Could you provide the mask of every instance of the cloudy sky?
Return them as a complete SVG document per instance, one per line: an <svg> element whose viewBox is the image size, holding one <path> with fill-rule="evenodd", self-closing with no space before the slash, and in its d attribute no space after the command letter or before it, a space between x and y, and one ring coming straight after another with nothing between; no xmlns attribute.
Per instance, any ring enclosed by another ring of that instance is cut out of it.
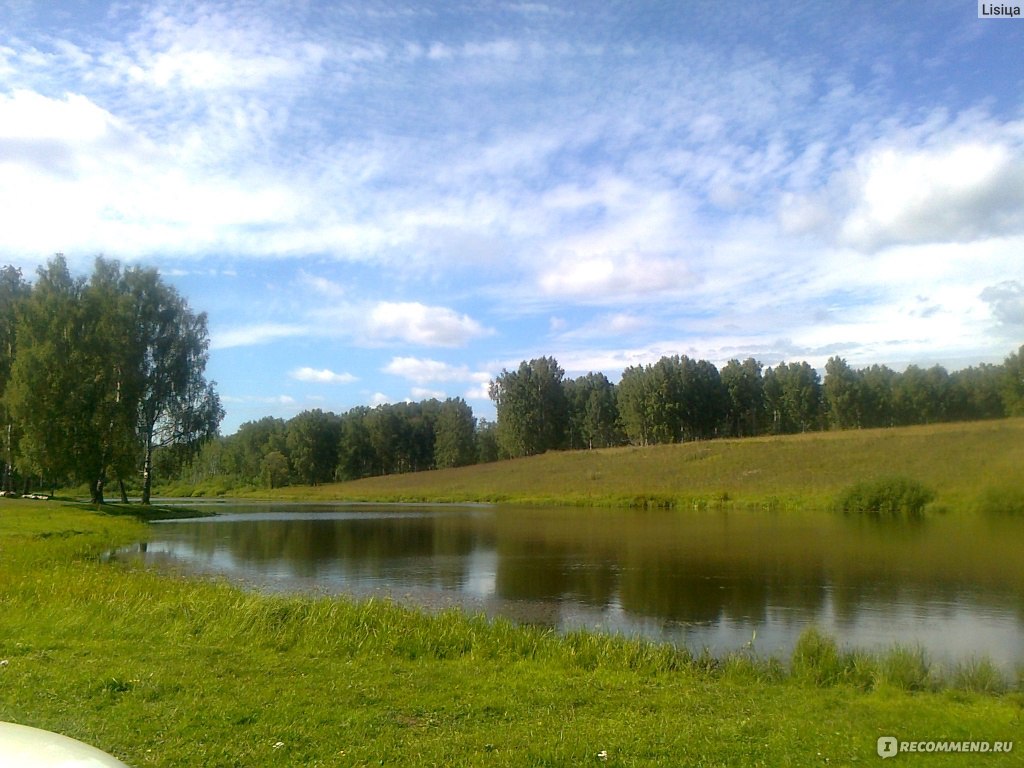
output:
<svg viewBox="0 0 1024 768"><path fill-rule="evenodd" d="M623 367L678 353L708 359L806 360L819 368L834 353L855 365L999 362L1024 339L1024 21L979 19L976 0L805 2L394 0L145 3L95 0L0 0L0 262L21 266L27 275L57 251L85 274L96 254L157 267L209 320L212 348L209 370L227 406L226 434L248 419L436 396L464 396L479 415L492 416L487 380L524 359L553 354L571 377L600 369L616 382Z"/></svg>

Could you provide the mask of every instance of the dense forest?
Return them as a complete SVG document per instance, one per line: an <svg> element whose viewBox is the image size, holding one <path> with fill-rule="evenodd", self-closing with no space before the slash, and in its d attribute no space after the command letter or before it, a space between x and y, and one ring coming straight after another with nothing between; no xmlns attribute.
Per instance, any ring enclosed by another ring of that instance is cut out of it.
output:
<svg viewBox="0 0 1024 768"><path fill-rule="evenodd" d="M489 385L497 421L478 420L462 398L358 407L341 414L309 409L288 420L269 417L243 424L233 436L219 436L216 429L223 414L214 385L204 378L208 344L205 314L198 314L153 271L99 259L89 280L73 278L59 255L40 270L30 286L12 266L0 271L0 417L4 490L33 483L88 483L92 497L101 501L108 476L148 500L154 481L179 493L205 485L208 490L310 484L479 463L546 452L855 428L888 427L1024 415L1024 345L998 365L983 364L957 371L911 366L900 372L879 364L856 370L839 356L828 360L823 377L805 361L766 366L753 359L729 361L724 367L678 355L626 369L617 385L600 372L570 379L553 357L542 357L501 372Z"/></svg>
<svg viewBox="0 0 1024 768"><path fill-rule="evenodd" d="M463 399L433 400L354 408L341 415L319 410L306 411L289 420L270 417L243 424L236 434L209 442L180 473L181 490L218 480L220 491L239 486L277 487L292 483L316 484L386 474L459 466L552 451L805 432L814 430L886 427L1024 415L1024 345L1001 365L984 364L950 373L940 366L923 369L912 365L901 373L881 365L855 370L837 356L827 362L824 379L806 362L781 363L767 368L755 360L732 360L720 370L710 362L679 356L665 357L653 364L627 368L616 385L600 372L569 379L553 357L523 361L515 371L504 370L491 382L490 393L496 405L497 422L476 419Z"/></svg>
<svg viewBox="0 0 1024 768"><path fill-rule="evenodd" d="M208 346L206 315L192 312L183 298L152 269L124 268L117 262L98 258L89 279L72 277L64 258L58 255L38 270L35 282L29 285L16 267L0 269L0 460L3 492L28 491L32 485L88 484L93 501L103 502L106 479L117 480L124 499L129 484L148 503L154 479L154 456L185 465L204 442L214 436L224 412L213 385L204 378Z"/></svg>

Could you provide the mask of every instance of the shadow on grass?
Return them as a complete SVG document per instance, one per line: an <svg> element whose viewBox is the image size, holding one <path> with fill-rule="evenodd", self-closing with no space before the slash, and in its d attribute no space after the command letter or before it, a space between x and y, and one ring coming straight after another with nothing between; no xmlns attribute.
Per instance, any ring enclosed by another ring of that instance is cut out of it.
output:
<svg viewBox="0 0 1024 768"><path fill-rule="evenodd" d="M102 504L84 503L83 506L109 516L128 516L144 522L178 519L208 517L216 516L216 512L202 509L187 507L179 507L167 505L145 505L138 503L107 502Z"/></svg>

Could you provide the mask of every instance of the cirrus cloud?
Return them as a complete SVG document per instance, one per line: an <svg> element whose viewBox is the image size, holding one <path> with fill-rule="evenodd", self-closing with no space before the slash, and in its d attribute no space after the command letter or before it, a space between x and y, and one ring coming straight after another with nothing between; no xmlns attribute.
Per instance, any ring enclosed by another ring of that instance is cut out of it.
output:
<svg viewBox="0 0 1024 768"><path fill-rule="evenodd" d="M260 323L251 325L243 326L212 333L211 349L225 349L263 344L282 339L306 336L309 332L309 328L303 325L280 323Z"/></svg>

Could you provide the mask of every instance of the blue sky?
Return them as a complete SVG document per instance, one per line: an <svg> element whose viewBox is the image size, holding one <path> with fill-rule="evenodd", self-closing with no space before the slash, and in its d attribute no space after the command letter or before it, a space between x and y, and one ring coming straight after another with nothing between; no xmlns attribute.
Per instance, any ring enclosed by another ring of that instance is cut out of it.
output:
<svg viewBox="0 0 1024 768"><path fill-rule="evenodd" d="M56 251L85 273L96 254L157 267L209 319L212 347L209 369L226 406L225 433L249 419L437 396L464 396L478 415L493 417L486 382L524 359L553 354L572 377L599 369L616 381L623 368L675 353L708 359L806 360L819 368L834 353L857 365L999 362L1024 339L1024 21L979 19L976 0L913 2L401 2L36 2L0 0L0 261L33 270Z"/></svg>

